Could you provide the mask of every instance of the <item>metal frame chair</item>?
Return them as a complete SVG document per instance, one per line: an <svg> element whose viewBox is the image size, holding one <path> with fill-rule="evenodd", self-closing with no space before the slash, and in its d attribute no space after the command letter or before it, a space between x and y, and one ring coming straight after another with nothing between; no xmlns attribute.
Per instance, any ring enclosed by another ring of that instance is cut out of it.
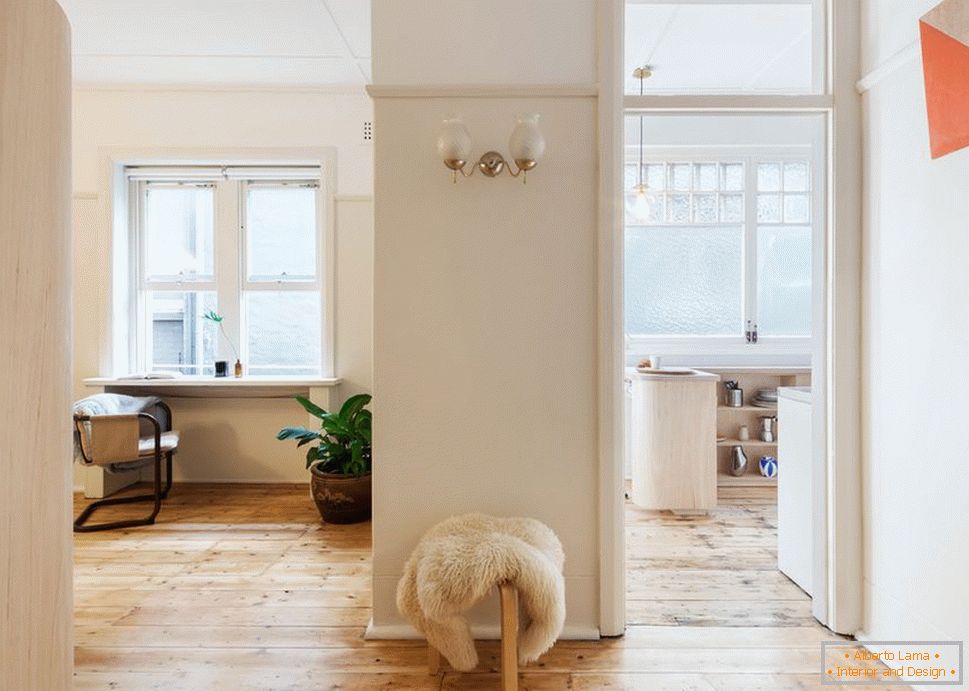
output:
<svg viewBox="0 0 969 691"><path fill-rule="evenodd" d="M173 432L171 408L162 401L155 405L165 413L167 429L163 430L156 416L145 412L96 415L73 415L74 425L82 440L87 440L90 434L90 442L81 441L80 450L86 463L102 466L153 459L154 469L154 485L152 493L98 500L87 506L74 522L74 532L89 532L154 524L161 507L161 501L166 498L172 486L172 459L178 445L177 432L173 442L168 440L169 448L165 448L162 441L163 432ZM107 506L133 503L153 500L153 508L148 517L88 525L87 521L97 509ZM141 420L147 421L153 427L153 437L141 438ZM163 456L166 460L166 484L162 489L161 466ZM145 452L141 451L153 439L153 445ZM90 425L90 432L85 429L85 425Z"/></svg>

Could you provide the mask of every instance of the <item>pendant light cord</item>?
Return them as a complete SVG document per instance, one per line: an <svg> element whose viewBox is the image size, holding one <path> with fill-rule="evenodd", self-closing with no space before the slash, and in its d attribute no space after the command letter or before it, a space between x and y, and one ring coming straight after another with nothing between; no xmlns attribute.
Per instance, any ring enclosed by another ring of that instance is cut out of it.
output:
<svg viewBox="0 0 969 691"><path fill-rule="evenodd" d="M644 138L644 115L641 113L639 117L639 135L640 133L639 150L638 181L638 193L643 193L644 189L643 163L644 147L643 136ZM639 95L644 96L644 72L641 71L639 76L640 86Z"/></svg>

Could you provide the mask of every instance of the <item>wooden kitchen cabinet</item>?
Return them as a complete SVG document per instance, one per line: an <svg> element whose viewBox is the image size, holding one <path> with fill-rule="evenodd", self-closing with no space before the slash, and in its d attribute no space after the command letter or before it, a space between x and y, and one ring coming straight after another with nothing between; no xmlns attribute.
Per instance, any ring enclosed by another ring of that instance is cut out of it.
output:
<svg viewBox="0 0 969 691"><path fill-rule="evenodd" d="M632 382L632 503L647 509L689 511L707 511L715 508L717 503L717 458L716 444L718 375L695 370L692 374L633 373L630 377Z"/></svg>

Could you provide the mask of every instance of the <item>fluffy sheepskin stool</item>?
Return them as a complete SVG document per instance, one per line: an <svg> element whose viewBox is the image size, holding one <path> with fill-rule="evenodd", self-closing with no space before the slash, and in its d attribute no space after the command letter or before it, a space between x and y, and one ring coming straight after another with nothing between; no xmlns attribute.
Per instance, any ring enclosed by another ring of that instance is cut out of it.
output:
<svg viewBox="0 0 969 691"><path fill-rule="evenodd" d="M462 614L497 587L502 607L502 682L505 689L517 689L517 663L526 664L535 660L550 648L561 632L565 617L564 579L562 573L564 556L560 542L551 529L536 520L528 518L502 518L479 514L468 514L447 519L430 529L420 541L406 564L397 592L397 608L427 639L429 646L429 666L434 674L439 663L438 650L457 671L472 671L479 663L468 621ZM525 627L519 634L518 617L519 601L525 618Z"/></svg>

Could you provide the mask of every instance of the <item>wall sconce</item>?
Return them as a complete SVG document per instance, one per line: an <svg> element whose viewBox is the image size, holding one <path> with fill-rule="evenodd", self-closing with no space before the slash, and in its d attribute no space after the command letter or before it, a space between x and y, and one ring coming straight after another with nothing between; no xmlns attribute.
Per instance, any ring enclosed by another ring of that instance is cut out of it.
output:
<svg viewBox="0 0 969 691"><path fill-rule="evenodd" d="M437 140L437 149L446 167L452 171L452 180L456 183L458 171L465 177L471 177L476 168L488 177L496 177L506 170L513 178L521 176L524 184L527 180L527 172L535 167L545 150L545 140L538 124L539 114L531 114L519 117L509 139L509 149L517 170L513 171L508 162L499 152L492 150L483 154L475 165L467 172L465 168L471 154L472 138L466 126L459 117L450 117L445 119Z"/></svg>

